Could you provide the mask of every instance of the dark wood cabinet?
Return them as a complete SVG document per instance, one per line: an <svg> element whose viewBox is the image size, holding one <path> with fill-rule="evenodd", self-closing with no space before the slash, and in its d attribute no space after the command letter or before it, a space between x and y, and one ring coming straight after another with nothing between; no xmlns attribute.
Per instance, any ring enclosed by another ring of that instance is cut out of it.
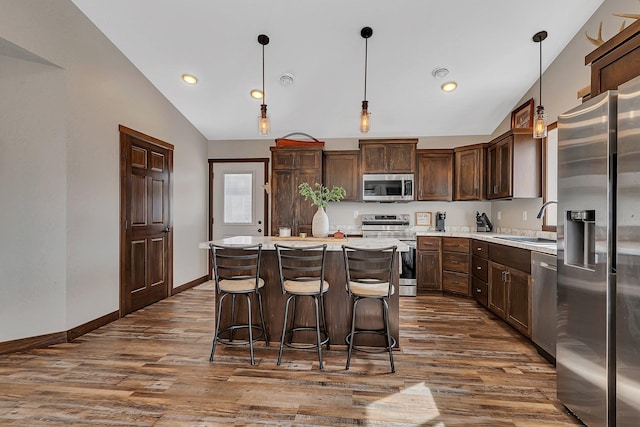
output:
<svg viewBox="0 0 640 427"><path fill-rule="evenodd" d="M489 256L488 273L489 309L502 318L527 337L531 337L531 298L530 251L493 244L489 244Z"/></svg>
<svg viewBox="0 0 640 427"><path fill-rule="evenodd" d="M533 138L531 128L512 129L489 143L487 150L487 199L515 198L533 198L542 196L542 163L541 140Z"/></svg>
<svg viewBox="0 0 640 427"><path fill-rule="evenodd" d="M505 276L506 268L499 264L493 262L489 262L488 269L488 274L489 278L488 287L489 292L488 299L488 308L501 318L506 319L507 294L506 285L506 280Z"/></svg>
<svg viewBox="0 0 640 427"><path fill-rule="evenodd" d="M458 201L479 200L485 199L485 162L486 144L477 144L469 146L454 148L454 178L455 185L454 200Z"/></svg>
<svg viewBox="0 0 640 427"><path fill-rule="evenodd" d="M331 189L334 186L342 186L346 192L346 196L341 200L348 201L356 201L361 200L360 185L360 152L356 150L346 150L342 151L324 151L324 185Z"/></svg>
<svg viewBox="0 0 640 427"><path fill-rule="evenodd" d="M518 270L507 268L507 284L508 300L507 321L517 329L528 337L531 336L531 281L531 276Z"/></svg>
<svg viewBox="0 0 640 427"><path fill-rule="evenodd" d="M441 237L418 236L417 241L417 262L416 266L417 272L417 289L418 293L423 293L426 291L439 291L442 289L441 274L441 264L440 260L441 252Z"/></svg>
<svg viewBox="0 0 640 427"><path fill-rule="evenodd" d="M632 79L640 74L640 21L635 21L589 54L585 58L585 65L590 65L591 71L591 85L590 97L594 97L608 90L615 90L621 84Z"/></svg>
<svg viewBox="0 0 640 427"><path fill-rule="evenodd" d="M469 289L470 285L469 272L470 254L469 256L470 239L455 237L442 237L442 287L443 291L469 296L470 294Z"/></svg>
<svg viewBox="0 0 640 427"><path fill-rule="evenodd" d="M417 200L422 201L449 201L453 200L453 150L417 150Z"/></svg>
<svg viewBox="0 0 640 427"><path fill-rule="evenodd" d="M361 156L361 171L363 174L368 173L415 173L415 168L416 148L417 142L416 138L409 140L360 140L359 144Z"/></svg>
<svg viewBox="0 0 640 427"><path fill-rule="evenodd" d="M312 186L316 183L322 183L322 148L312 147L271 147L272 159L271 194L272 198L271 209L272 214L271 223L271 234L277 234L280 227L291 227L291 232L294 236L304 232L310 235L312 220L317 208L313 206L299 194L298 187L302 182L307 182Z"/></svg>
<svg viewBox="0 0 640 427"><path fill-rule="evenodd" d="M488 277L489 273L488 264L488 243L480 240L472 240L471 247L471 271L472 277L471 292L474 298L481 304L487 308L489 304L488 287Z"/></svg>

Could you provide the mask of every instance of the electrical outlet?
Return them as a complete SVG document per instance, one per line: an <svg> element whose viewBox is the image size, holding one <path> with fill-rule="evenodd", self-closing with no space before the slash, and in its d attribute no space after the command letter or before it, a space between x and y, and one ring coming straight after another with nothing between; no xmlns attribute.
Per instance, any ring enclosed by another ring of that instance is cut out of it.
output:
<svg viewBox="0 0 640 427"><path fill-rule="evenodd" d="M356 210L354 210L353 213L353 218L356 219L359 217L359 212Z"/></svg>
<svg viewBox="0 0 640 427"><path fill-rule="evenodd" d="M522 217L523 221L526 221L528 216L527 213L526 209L525 211L522 211Z"/></svg>
<svg viewBox="0 0 640 427"><path fill-rule="evenodd" d="M501 220L501 211L498 211L497 214L497 219L500 220Z"/></svg>

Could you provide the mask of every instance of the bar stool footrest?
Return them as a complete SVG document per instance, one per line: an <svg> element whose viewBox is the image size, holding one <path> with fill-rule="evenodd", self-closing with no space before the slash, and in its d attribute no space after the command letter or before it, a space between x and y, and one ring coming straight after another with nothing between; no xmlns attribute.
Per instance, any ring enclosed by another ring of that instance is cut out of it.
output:
<svg viewBox="0 0 640 427"><path fill-rule="evenodd" d="M230 338L221 337L220 335L224 333L230 334L234 331L244 329L248 331L249 325L233 325L219 330L218 335L216 338L217 342L227 345L246 345L250 343L248 339L241 341L234 339L232 342ZM266 337L265 333L261 327L257 325L251 325L253 332L254 337L252 341L254 343L258 341L264 340L266 344ZM259 335L255 335L257 331Z"/></svg>
<svg viewBox="0 0 640 427"><path fill-rule="evenodd" d="M351 345L354 351L355 350L367 353L378 353L389 352L389 346L381 347L367 347L354 344L351 344L352 333L349 333L345 338L346 345ZM387 334L384 330L355 330L352 335L361 334L369 334L378 335L382 336L386 338ZM397 342L395 338L391 335L391 348L396 347Z"/></svg>
<svg viewBox="0 0 640 427"><path fill-rule="evenodd" d="M286 339L285 339L284 346L291 348L302 349L308 349L317 348L318 346L316 342L307 344L296 343L292 343L286 342ZM315 335L316 331L316 327L312 326L308 327L297 327L290 329L285 332L285 338L291 337L294 332L307 331L313 332ZM322 338L320 344L321 346L326 344L329 345L329 337L327 332L321 329L320 333Z"/></svg>

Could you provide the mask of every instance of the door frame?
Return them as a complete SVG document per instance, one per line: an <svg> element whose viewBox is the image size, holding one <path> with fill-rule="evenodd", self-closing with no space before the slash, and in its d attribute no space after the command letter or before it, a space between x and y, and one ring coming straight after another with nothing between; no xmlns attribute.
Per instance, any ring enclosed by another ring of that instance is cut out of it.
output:
<svg viewBox="0 0 640 427"><path fill-rule="evenodd" d="M120 272L119 295L119 318L124 317L126 309L125 304L125 296L126 290L125 283L128 272L125 269L125 264L127 220L127 193L126 189L127 179L127 158L128 152L125 148L126 136L130 136L170 151L170 157L168 162L169 184L169 205L168 210L170 231L168 237L169 246L168 250L167 275L165 298L172 294L173 282L173 166L173 161L174 145L119 124L120 164L120 220L119 227L120 241L119 268Z"/></svg>
<svg viewBox="0 0 640 427"><path fill-rule="evenodd" d="M209 210L208 233L209 241L213 240L213 196L213 172L215 163L263 163L264 175L265 184L269 184L269 158L231 158L225 159L217 158L208 159L209 169ZM263 191L265 192L264 215L264 235L269 237L270 233L269 208L269 191L265 188ZM210 256L208 261L209 265L209 279L212 279L212 271L211 258Z"/></svg>

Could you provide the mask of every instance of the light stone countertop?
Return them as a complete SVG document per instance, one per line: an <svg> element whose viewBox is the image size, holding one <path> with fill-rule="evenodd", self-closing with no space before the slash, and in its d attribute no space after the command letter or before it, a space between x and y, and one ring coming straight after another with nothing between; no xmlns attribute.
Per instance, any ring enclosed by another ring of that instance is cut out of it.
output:
<svg viewBox="0 0 640 427"><path fill-rule="evenodd" d="M295 247L300 247L317 245L327 243L327 251L341 251L343 244L354 247L367 249L386 247L397 245L399 252L406 252L410 248L404 243L396 239L382 238L354 238L348 237L347 241L331 242L300 238L295 240L278 240L274 241L270 236L236 236L213 241L203 242L199 244L199 249L209 249L210 242L225 246L234 246L253 245L263 243L263 250L275 250L274 243Z"/></svg>
<svg viewBox="0 0 640 427"><path fill-rule="evenodd" d="M499 237L529 237L511 234L488 232L462 232L448 231L442 232L430 231L422 232L418 231L416 236L452 237L469 238L507 246L515 247L548 254L555 255L557 254L557 246L555 242L535 243L519 241L507 240L502 239Z"/></svg>

